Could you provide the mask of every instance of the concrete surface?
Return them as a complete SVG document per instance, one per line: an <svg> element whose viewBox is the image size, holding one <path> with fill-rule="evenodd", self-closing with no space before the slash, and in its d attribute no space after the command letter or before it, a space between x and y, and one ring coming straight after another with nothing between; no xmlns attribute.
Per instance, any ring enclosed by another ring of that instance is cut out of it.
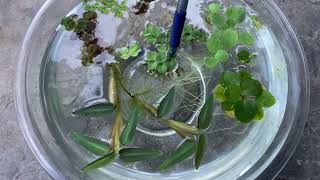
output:
<svg viewBox="0 0 320 180"><path fill-rule="evenodd" d="M41 167L29 149L20 131L14 105L14 96L13 92L15 71L17 63L18 52L26 30L33 17L40 7L44 0L20 0L16 1L0 0L0 100L0 180L45 180L50 178ZM316 180L320 179L320 79L320 61L316 58L320 57L320 0L275 0L291 21L299 36L305 49L306 54L310 68L310 74L312 82L312 92L311 107L307 124L301 141L295 153L286 166L277 178L279 180Z"/></svg>

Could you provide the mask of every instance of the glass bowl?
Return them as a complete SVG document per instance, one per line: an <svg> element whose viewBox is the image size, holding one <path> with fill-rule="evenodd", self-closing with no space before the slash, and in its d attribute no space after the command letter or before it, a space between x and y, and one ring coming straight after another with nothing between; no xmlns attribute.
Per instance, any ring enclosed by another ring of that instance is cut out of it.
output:
<svg viewBox="0 0 320 180"><path fill-rule="evenodd" d="M252 179L259 178L272 179L281 170L294 151L305 125L309 106L309 77L304 54L296 34L286 18L274 2L269 0L247 1L234 0L230 3L244 5L250 13L257 13L267 28L262 29L254 37L261 43L255 48L264 50L258 53L264 55L262 59L258 59L255 71L259 72L259 77L275 96L278 104L266 111L265 121L243 126L223 118L217 118L214 128L209 134L209 146L205 165L197 171L189 167L193 164L190 160L165 173L156 172L152 170L152 164L147 163L127 165L117 161L112 165L86 174L80 172L81 167L96 157L81 148L68 137L71 130L76 130L102 138L110 127L106 120L101 119L95 120L77 118L70 116L72 105L80 106L82 101L89 102L93 92L97 100L103 96L104 89L97 84L101 84L103 78L102 69L97 66L90 68L81 68L78 62L70 61L78 58L76 54L69 53L79 49L79 43L70 41L59 25L61 18L71 12L81 11L81 5L79 0L47 0L37 14L32 23L25 37L21 52L17 71L16 90L16 104L21 128L29 146L38 160L48 173L55 179L178 179ZM147 122L139 125L138 139L135 144L149 143L158 148L165 144L173 149L177 143L177 136L174 132L159 128ZM121 21L106 16L104 20L112 23L100 27L100 35L111 37L105 41L114 42L122 30L122 38L128 36L125 32ZM161 14L163 10L173 12L175 2L163 1L159 0L152 11L160 16L143 17L152 20L167 18ZM190 0L190 6L188 10L188 17L193 23L198 24L199 5L208 1ZM197 95L202 94L196 91L202 88L203 76L206 72L199 70L197 76L202 82L189 88L189 94ZM136 31L146 19L140 18L131 30ZM133 74L128 70L128 77L143 77L141 74ZM71 94L82 94L81 100ZM155 80L144 77L146 82ZM127 67L138 65L134 62ZM132 4L133 0L128 0L127 4ZM139 86L138 81L132 85ZM206 93L200 99L205 99ZM179 98L177 102L183 101Z"/></svg>

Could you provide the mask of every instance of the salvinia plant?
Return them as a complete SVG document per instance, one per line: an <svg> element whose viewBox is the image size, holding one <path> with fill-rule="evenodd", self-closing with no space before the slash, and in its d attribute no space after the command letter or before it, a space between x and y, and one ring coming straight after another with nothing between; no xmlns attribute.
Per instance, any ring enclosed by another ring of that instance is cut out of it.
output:
<svg viewBox="0 0 320 180"><path fill-rule="evenodd" d="M248 69L233 71L225 71L220 75L219 82L205 101L196 117L198 122L194 125L182 122L176 119L168 119L168 115L173 107L177 87L173 85L157 106L144 101L141 97L128 90L123 82L123 76L118 65L142 55L146 65L146 71L151 75L156 74L163 76L173 72L179 65L175 58L168 58L170 31L149 22L145 24L145 29L141 34L141 39L147 43L143 48L138 42L130 43L123 47L116 49L110 46L104 47L98 44L98 39L94 33L98 22L98 12L105 14L113 13L116 18L124 18L123 13L143 14L151 1L141 1L131 9L126 6L125 1L119 2L115 0L83 0L85 12L81 15L72 15L62 19L61 24L66 30L75 33L83 43L80 60L85 67L94 63L94 58L103 52L109 53L115 57L116 61L106 64L106 70L108 74L108 96L106 102L99 103L76 110L72 113L77 116L96 117L102 117L113 114L114 118L109 143L77 132L72 132L71 137L79 144L99 158L83 167L82 171L87 172L110 164L118 158L123 161L129 163L156 159L165 156L160 150L147 148L131 147L139 120L143 118L141 112L145 112L156 118L159 123L173 130L184 140L161 164L157 170L163 171L194 156L194 163L196 170L200 167L206 151L206 132L211 125L213 118L214 100L220 102L221 108L229 116L242 123L250 123L254 121L263 119L264 109L273 106L276 101L274 97L260 81L256 79ZM248 17L245 9L240 6L223 7L220 3L210 3L205 8L205 20L211 32L206 32L188 23L185 24L182 36L183 43L199 42L205 45L207 50L207 57L200 61L204 68L214 69L219 65L231 60L232 54L236 53L236 59L242 64L246 64L257 58L257 54L250 51L250 47L255 44L252 33L239 28L239 24L248 19L257 30L263 27L257 16ZM127 121L124 121L122 98L118 93L124 91L130 98L134 106ZM138 13L136 8L140 8ZM144 53L143 49L147 49Z"/></svg>

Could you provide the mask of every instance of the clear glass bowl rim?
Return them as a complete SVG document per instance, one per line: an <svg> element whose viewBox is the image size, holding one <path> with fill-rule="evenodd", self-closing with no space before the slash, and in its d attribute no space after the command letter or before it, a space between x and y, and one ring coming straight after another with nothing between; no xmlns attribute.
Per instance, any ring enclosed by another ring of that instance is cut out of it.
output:
<svg viewBox="0 0 320 180"><path fill-rule="evenodd" d="M294 30L289 21L277 5L273 0L262 0L273 10L272 12L279 18L278 21L289 35L292 41L298 50L297 54L298 54L302 64L301 72L305 75L303 78L304 89L301 93L300 101L303 98L302 113L299 118L295 118L291 126L291 129L281 148L278 152L272 152L269 162L266 161L261 165L255 169L251 169L241 176L240 179L243 177L252 178L258 177L262 179L268 179L273 178L281 171L292 155L295 150L303 131L307 118L310 101L310 85L306 60L302 46ZM25 90L26 68L26 63L31 42L31 37L41 18L44 13L53 2L53 0L46 0L34 18L28 29L23 42L19 58L17 69L15 85L15 103L17 111L20 127L26 140L28 145L37 159L50 176L54 179L64 179L64 176L53 167L51 161L46 154L45 150L41 146L41 144L38 139L35 139L36 135L33 125L30 119L28 110L25 106Z"/></svg>

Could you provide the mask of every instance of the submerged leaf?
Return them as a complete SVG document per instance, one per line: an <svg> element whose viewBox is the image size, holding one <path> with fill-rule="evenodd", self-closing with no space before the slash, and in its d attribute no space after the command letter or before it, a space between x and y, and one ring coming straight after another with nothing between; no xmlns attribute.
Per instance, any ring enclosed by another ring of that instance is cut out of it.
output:
<svg viewBox="0 0 320 180"><path fill-rule="evenodd" d="M168 159L163 162L159 167L159 170L162 171L166 170L173 166L174 165L183 161L187 159L192 156L195 152L197 148L196 142L192 140L188 139L187 139L170 155Z"/></svg>
<svg viewBox="0 0 320 180"><path fill-rule="evenodd" d="M116 152L118 152L120 149L120 141L121 131L123 124L123 119L122 112L118 110L117 110L115 118L113 124L111 136L111 145Z"/></svg>
<svg viewBox="0 0 320 180"><path fill-rule="evenodd" d="M126 162L134 162L150 160L155 159L161 156L162 156L162 152L160 151L147 148L124 148L126 149L122 149L119 151L120 157L120 159Z"/></svg>
<svg viewBox="0 0 320 180"><path fill-rule="evenodd" d="M212 114L213 112L213 94L211 94L207 99L203 107L202 108L198 117L198 128L203 130L208 128L210 125L213 118Z"/></svg>
<svg viewBox="0 0 320 180"><path fill-rule="evenodd" d="M158 116L161 117L162 117L168 114L171 110L173 106L175 98L175 87L172 87L164 98L161 102L158 109Z"/></svg>
<svg viewBox="0 0 320 180"><path fill-rule="evenodd" d="M94 169L96 169L107 165L111 163L115 160L116 156L116 154L117 153L113 152L100 158L90 163L83 168L82 169L83 172L88 172Z"/></svg>
<svg viewBox="0 0 320 180"><path fill-rule="evenodd" d="M126 145L130 143L132 140L134 136L139 119L139 107L136 106L131 113L130 117L127 124L124 129L121 135L120 140L122 145Z"/></svg>
<svg viewBox="0 0 320 180"><path fill-rule="evenodd" d="M91 117L98 117L105 116L112 113L114 110L114 105L110 103L99 103L97 104L96 104L80 109L73 112L74 115L86 116Z"/></svg>
<svg viewBox="0 0 320 180"><path fill-rule="evenodd" d="M195 161L195 165L196 169L199 169L201 162L204 156L206 145L205 135L203 134L202 133L199 137L197 148Z"/></svg>
<svg viewBox="0 0 320 180"><path fill-rule="evenodd" d="M76 132L71 132L71 136L73 140L85 148L89 151L99 156L102 156L107 154L110 153L111 149L110 145L106 142L84 135L81 134Z"/></svg>

